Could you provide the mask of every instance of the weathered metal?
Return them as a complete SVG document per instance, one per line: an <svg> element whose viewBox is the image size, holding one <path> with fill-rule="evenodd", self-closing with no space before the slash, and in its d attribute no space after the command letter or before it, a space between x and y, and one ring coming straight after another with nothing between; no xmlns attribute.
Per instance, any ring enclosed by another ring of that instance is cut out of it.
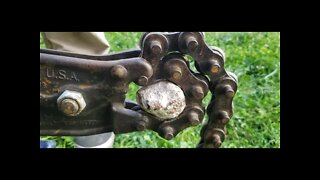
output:
<svg viewBox="0 0 320 180"><path fill-rule="evenodd" d="M101 56L103 57L79 55L48 50L40 50L40 135L90 135L113 131L117 133L129 132L136 130L134 127L142 117L139 113L125 109L125 96L128 90L128 87L131 82L135 82L139 84L138 80L142 77L148 78L152 76L153 72L152 68L148 62L142 58L138 57L132 57L125 59L117 59L117 57L123 58L123 54L115 55L109 55L116 60L112 60L109 56ZM81 93L86 103L86 107L78 116L67 116L58 108L57 100L66 90ZM117 121L112 120L117 119Z"/></svg>
<svg viewBox="0 0 320 180"><path fill-rule="evenodd" d="M184 129L201 123L207 110L209 119L201 131L201 138L198 147L215 148L219 147L225 138L226 126L233 114L233 99L237 90L237 80L235 74L225 71L224 66L225 59L224 54L219 48L208 46L204 40L204 33L198 32L173 32L169 33L149 32L143 34L140 45L141 49L117 53L106 56L90 56L71 53L40 49L40 135L90 135L112 131L116 133L123 133L148 129L153 130L166 139L171 139ZM125 96L131 81L142 87L137 94L138 103L125 101ZM81 94L86 105L82 108L77 100L70 98L65 98L57 103L57 99L66 91ZM210 89L213 95L209 105L206 110L202 102ZM193 72L190 68L190 62L185 59L185 55L191 56L195 61L195 67L199 73Z"/></svg>
<svg viewBox="0 0 320 180"><path fill-rule="evenodd" d="M65 115L70 116L75 116L79 115L86 106L86 103L81 93L73 91L65 90L62 94L57 100L58 107L60 111L62 111Z"/></svg>

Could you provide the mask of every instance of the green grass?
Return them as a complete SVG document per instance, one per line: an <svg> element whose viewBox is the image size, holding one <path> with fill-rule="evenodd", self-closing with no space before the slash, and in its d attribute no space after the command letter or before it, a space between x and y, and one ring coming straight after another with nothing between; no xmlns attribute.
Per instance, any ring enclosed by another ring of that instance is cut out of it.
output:
<svg viewBox="0 0 320 180"><path fill-rule="evenodd" d="M273 32L249 33L238 33L221 32L217 33L206 33L206 42L210 45L219 47L226 52L226 69L237 74L239 81L239 88L234 100L234 115L227 127L227 137L225 141L222 145L222 148L280 148L280 33ZM126 134L116 135L114 147L117 148L194 148L197 144L200 138L199 133L202 126L198 126L189 128L181 132L172 140L168 141L163 139L156 133L152 131L136 132ZM112 33L108 32L105 35L112 47L111 52L115 52L132 48L137 48L140 39L141 33L133 32L116 32ZM40 137L43 139L56 139L60 147L73 147L73 139L70 137ZM128 98L135 101L135 94L139 87L131 83ZM203 100L206 104L210 99L211 93ZM44 47L43 42L40 35L40 47Z"/></svg>

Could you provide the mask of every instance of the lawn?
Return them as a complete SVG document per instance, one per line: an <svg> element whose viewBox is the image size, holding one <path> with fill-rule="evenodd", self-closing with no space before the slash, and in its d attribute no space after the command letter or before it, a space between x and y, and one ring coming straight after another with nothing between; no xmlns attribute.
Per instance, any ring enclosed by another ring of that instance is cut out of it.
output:
<svg viewBox="0 0 320 180"><path fill-rule="evenodd" d="M220 148L280 148L280 32L256 32L252 33L248 32L207 32L205 41L210 45L220 47L226 53L226 69L237 74L239 81L239 88L234 100L234 115L227 127L227 138ZM126 134L116 135L114 146L116 148L194 148L197 144L200 138L199 133L201 129L202 125L195 127L191 127L181 132L172 140L168 141L162 138L156 133L152 131L136 132ZM132 48L137 48L142 33L136 32L107 32L105 35L111 46L111 52L116 52ZM58 143L58 148L65 148L74 146L72 137L39 137L42 139L55 139ZM135 94L139 87L131 83L127 98L135 101ZM211 93L205 99L206 104L210 101ZM40 36L40 47L44 48L42 37Z"/></svg>

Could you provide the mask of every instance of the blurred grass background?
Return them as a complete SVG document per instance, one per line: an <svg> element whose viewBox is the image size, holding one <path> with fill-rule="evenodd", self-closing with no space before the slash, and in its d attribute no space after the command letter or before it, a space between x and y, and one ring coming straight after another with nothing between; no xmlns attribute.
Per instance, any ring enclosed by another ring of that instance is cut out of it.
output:
<svg viewBox="0 0 320 180"><path fill-rule="evenodd" d="M207 44L221 48L226 53L226 64L225 68L229 71L233 72L238 76L239 82L239 88L234 100L234 115L227 127L227 138L220 148L280 148L280 32L207 32L205 40ZM116 135L114 146L116 148L195 148L200 139L199 135L202 125L195 127L191 127L181 132L172 140L168 141L162 138L156 133L152 131L136 132L126 134ZM107 32L105 35L111 46L111 53L133 48L137 48L141 37L142 32ZM47 136L39 138L44 139L52 139L56 140L59 148L74 148L73 137L53 137ZM135 101L135 94L139 87L131 83L127 98ZM210 92L204 101L207 105L210 99L211 95ZM40 47L45 48L42 38L40 33Z"/></svg>

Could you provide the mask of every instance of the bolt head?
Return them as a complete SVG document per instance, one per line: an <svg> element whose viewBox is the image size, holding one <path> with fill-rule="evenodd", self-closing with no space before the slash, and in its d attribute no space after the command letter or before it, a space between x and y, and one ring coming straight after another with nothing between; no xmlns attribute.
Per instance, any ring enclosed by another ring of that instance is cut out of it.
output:
<svg viewBox="0 0 320 180"><path fill-rule="evenodd" d="M202 99L204 97L204 93L201 87L199 86L193 86L192 91L192 95L197 99Z"/></svg>
<svg viewBox="0 0 320 180"><path fill-rule="evenodd" d="M230 118L227 112L225 111L221 111L218 116L219 119L221 119L221 121L223 124L227 124L229 122Z"/></svg>
<svg viewBox="0 0 320 180"><path fill-rule="evenodd" d="M230 98L234 97L235 93L233 89L230 85L226 85L224 88L225 95L229 98Z"/></svg>
<svg viewBox="0 0 320 180"><path fill-rule="evenodd" d="M127 75L127 69L121 65L118 65L114 66L111 70L111 75L116 78L119 79L124 79Z"/></svg>
<svg viewBox="0 0 320 180"><path fill-rule="evenodd" d="M173 132L173 128L169 126L168 126L164 128L164 138L168 140L169 140L173 139L174 135Z"/></svg>
<svg viewBox="0 0 320 180"><path fill-rule="evenodd" d="M138 122L137 126L136 126L138 131L144 131L146 128L146 123L143 121L139 121L141 122Z"/></svg>
<svg viewBox="0 0 320 180"><path fill-rule="evenodd" d="M220 69L221 68L217 65L212 65L210 69L211 72L214 73L218 73Z"/></svg>
<svg viewBox="0 0 320 180"><path fill-rule="evenodd" d="M151 46L151 50L153 54L157 55L161 54L162 50L161 43L158 41L153 41L150 46Z"/></svg>
<svg viewBox="0 0 320 180"><path fill-rule="evenodd" d="M215 147L220 147L222 143L221 140L220 136L218 134L214 134L213 137L213 142Z"/></svg>
<svg viewBox="0 0 320 180"><path fill-rule="evenodd" d="M137 82L138 85L143 86L147 85L149 79L147 79L149 78L145 76L141 76L141 78L140 76Z"/></svg>
<svg viewBox="0 0 320 180"><path fill-rule="evenodd" d="M189 37L187 41L187 45L189 52L193 52L198 48L199 44L195 38L191 36L192 37Z"/></svg>
<svg viewBox="0 0 320 180"><path fill-rule="evenodd" d="M188 118L188 119L192 126L195 126L199 124L200 122L198 113L197 113L193 111L191 111L190 113L189 111Z"/></svg>
<svg viewBox="0 0 320 180"><path fill-rule="evenodd" d="M219 72L221 67L220 66L217 60L209 60L207 65L209 65L207 66L211 68L208 70L212 73L214 73L214 74Z"/></svg>
<svg viewBox="0 0 320 180"><path fill-rule="evenodd" d="M180 72L176 71L174 72L173 73L173 77L176 81L177 80L181 79L182 74Z"/></svg>
<svg viewBox="0 0 320 180"><path fill-rule="evenodd" d="M174 79L175 80L180 80L182 76L182 72L180 67L176 66L173 66L169 67L169 69L170 77Z"/></svg>
<svg viewBox="0 0 320 180"><path fill-rule="evenodd" d="M170 140L172 140L174 136L173 133L168 133L166 134L165 135L165 139Z"/></svg>

